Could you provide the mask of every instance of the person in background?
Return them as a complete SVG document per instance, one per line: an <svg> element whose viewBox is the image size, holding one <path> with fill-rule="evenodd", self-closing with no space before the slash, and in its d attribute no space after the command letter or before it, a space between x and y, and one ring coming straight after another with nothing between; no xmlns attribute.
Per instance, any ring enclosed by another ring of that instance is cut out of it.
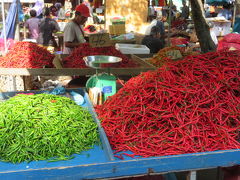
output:
<svg viewBox="0 0 240 180"><path fill-rule="evenodd" d="M155 18L157 19L152 20L151 24L148 26L145 32L145 35L150 35L151 30L153 26L157 26L159 27L161 36L164 36L165 34L164 23L162 19L163 19L163 17L161 13L158 13L157 17Z"/></svg>
<svg viewBox="0 0 240 180"><path fill-rule="evenodd" d="M54 7L55 6L57 10L57 15L59 11L62 6L63 5L59 2L55 3Z"/></svg>
<svg viewBox="0 0 240 180"><path fill-rule="evenodd" d="M176 5L173 5L171 8L171 22L175 21L178 17L180 13L177 9Z"/></svg>
<svg viewBox="0 0 240 180"><path fill-rule="evenodd" d="M65 10L63 8L61 3L56 3L55 5L58 11L57 12L58 19L63 20L65 19Z"/></svg>
<svg viewBox="0 0 240 180"><path fill-rule="evenodd" d="M36 17L37 15L37 14L36 10L32 9L31 11L30 9L30 17L32 17L25 22L25 27L28 28L29 32L29 38L31 39L35 39L37 40L39 36L39 29L40 19Z"/></svg>
<svg viewBox="0 0 240 180"><path fill-rule="evenodd" d="M84 0L83 3L85 5L89 8L90 17L88 19L86 23L87 24L94 24L93 15L93 11L94 7L92 6L93 2L93 0Z"/></svg>
<svg viewBox="0 0 240 180"><path fill-rule="evenodd" d="M223 9L221 9L218 13L217 17L223 17L227 20L231 20L232 18L232 11L230 10L231 8L231 6L227 4L228 5L223 5Z"/></svg>
<svg viewBox="0 0 240 180"><path fill-rule="evenodd" d="M33 8L35 11L36 9L36 14L37 12L36 17L40 19L43 17L44 0L37 0Z"/></svg>
<svg viewBox="0 0 240 180"><path fill-rule="evenodd" d="M56 17L58 13L58 9L57 8L55 5L53 5L48 9L50 9L50 13L51 15Z"/></svg>
<svg viewBox="0 0 240 180"><path fill-rule="evenodd" d="M165 46L165 32L164 21L165 17L161 16L163 15L159 13L157 17L157 21L156 26L159 27L160 31L160 39L162 43L163 46Z"/></svg>
<svg viewBox="0 0 240 180"><path fill-rule="evenodd" d="M150 4L148 8L148 21L150 21L151 22L154 18L155 14L155 10L152 4Z"/></svg>
<svg viewBox="0 0 240 180"><path fill-rule="evenodd" d="M42 45L47 46L51 45L55 47L57 47L56 41L55 40L53 34L54 33L60 30L58 23L55 20L51 19L50 12L51 11L47 8L46 8L44 13L45 19L44 17L40 23L40 32L38 42L40 44L44 44Z"/></svg>
<svg viewBox="0 0 240 180"><path fill-rule="evenodd" d="M86 41L84 37L84 32L82 27L90 16L89 8L85 5L83 4L81 4L77 6L75 10L75 15L74 19L67 24L64 29L64 49L63 53L66 54L70 54L74 48L79 46L81 43L85 43Z"/></svg>
<svg viewBox="0 0 240 180"><path fill-rule="evenodd" d="M186 20L187 19L189 18L189 8L186 4L186 1L184 0L182 2L183 6L181 10L182 10L181 15L182 18Z"/></svg>
<svg viewBox="0 0 240 180"><path fill-rule="evenodd" d="M163 14L163 12L158 12L157 18L153 20L149 26L147 28L145 32L146 37L148 35L150 35L152 27L155 26L157 26L159 28L160 32L160 39L162 42L163 46L165 46L165 31L163 19L166 18L162 16Z"/></svg>
<svg viewBox="0 0 240 180"><path fill-rule="evenodd" d="M204 4L205 18L209 18L212 17L210 10L210 8L208 4Z"/></svg>
<svg viewBox="0 0 240 180"><path fill-rule="evenodd" d="M84 0L83 3L85 5L89 8L90 15L92 15L93 11L93 9L91 5L93 2L93 0Z"/></svg>
<svg viewBox="0 0 240 180"><path fill-rule="evenodd" d="M164 45L160 39L161 35L160 34L161 31L159 27L157 26L153 26L151 29L150 35L145 36L142 41L142 44L147 46L150 50L150 53L156 53L161 49L165 46Z"/></svg>

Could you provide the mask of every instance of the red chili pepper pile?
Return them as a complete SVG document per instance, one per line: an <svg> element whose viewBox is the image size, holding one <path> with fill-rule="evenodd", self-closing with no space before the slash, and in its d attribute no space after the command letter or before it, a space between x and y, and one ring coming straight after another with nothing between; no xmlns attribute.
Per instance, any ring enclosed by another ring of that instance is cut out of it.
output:
<svg viewBox="0 0 240 180"><path fill-rule="evenodd" d="M111 97L101 106L96 107L96 110L111 144L116 153L131 150L133 154L124 154L133 157L137 155L144 157L155 156L172 155L220 150L235 149L240 149L240 71L240 51L222 52L213 52L196 56L188 56L184 60L169 64L160 68L156 71L149 71L131 79L115 95Z"/></svg>
<svg viewBox="0 0 240 180"><path fill-rule="evenodd" d="M0 67L5 68L42 68L45 66L49 67L53 67L52 60L53 62L54 57L51 53L44 48L37 45L37 44L29 42L17 42L14 46L5 57L1 57L0 60Z"/></svg>
<svg viewBox="0 0 240 180"><path fill-rule="evenodd" d="M113 65L110 66L112 67L116 67L116 68L120 67L122 68L131 67L135 67L139 66L137 63L131 60L126 56L124 55L113 46L107 47L98 47L92 48L88 43L84 43L79 47L74 50L69 56L64 59L64 67L67 68L87 68L83 59L83 57L87 56L96 55L103 55L114 56L122 58L122 60L120 63L116 63Z"/></svg>

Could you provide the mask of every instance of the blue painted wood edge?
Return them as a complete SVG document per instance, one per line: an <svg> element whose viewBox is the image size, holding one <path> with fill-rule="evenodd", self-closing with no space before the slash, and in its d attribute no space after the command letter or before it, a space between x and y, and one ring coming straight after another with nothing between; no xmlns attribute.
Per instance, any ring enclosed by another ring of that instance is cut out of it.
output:
<svg viewBox="0 0 240 180"><path fill-rule="evenodd" d="M86 89L82 89L84 90L84 95L85 97L83 98L87 99L87 105L89 108L89 110L93 116L94 119L98 126L98 128L101 140L102 140L102 143L104 150L107 154L107 157L108 155L110 161L114 161L115 160L112 149L110 145L109 141L103 128L101 125L100 120L99 120L97 115L91 102L87 92L86 93Z"/></svg>
<svg viewBox="0 0 240 180"><path fill-rule="evenodd" d="M69 167L64 167L48 168L20 171L16 171L6 172L0 173L0 179L5 179L7 176L7 179L32 179L36 180L41 179L49 179L66 180L71 179L71 180L104 178L108 178L129 176L147 174L150 172L153 173L164 173L185 171L194 170L208 169L218 167L229 167L235 165L240 164L240 149L232 150L218 151L203 153L184 154L182 155L168 156L149 158L143 158L131 160L123 161L111 161L104 163L81 165Z"/></svg>

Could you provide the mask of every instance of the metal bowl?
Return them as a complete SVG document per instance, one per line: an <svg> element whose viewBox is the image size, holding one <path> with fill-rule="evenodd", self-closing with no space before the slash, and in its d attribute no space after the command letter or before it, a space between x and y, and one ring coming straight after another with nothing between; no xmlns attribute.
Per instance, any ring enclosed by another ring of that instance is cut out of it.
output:
<svg viewBox="0 0 240 180"><path fill-rule="evenodd" d="M111 66L111 64L118 63L122 61L122 58L117 57L113 56L106 56L102 55L99 55L95 56L87 56L83 58L85 62L85 63L88 67L100 69L101 68L110 68Z"/></svg>

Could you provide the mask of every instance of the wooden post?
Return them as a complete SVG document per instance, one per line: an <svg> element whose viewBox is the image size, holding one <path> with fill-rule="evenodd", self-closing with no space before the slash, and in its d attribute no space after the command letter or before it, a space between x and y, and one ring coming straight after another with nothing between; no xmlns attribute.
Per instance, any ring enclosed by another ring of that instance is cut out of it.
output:
<svg viewBox="0 0 240 180"><path fill-rule="evenodd" d="M20 0L16 0L16 5L17 3L16 7L17 5L16 10L16 19L15 26L16 24L15 31L15 38L13 38L17 41L20 41L20 32L19 17L19 11L18 7L20 2L18 1Z"/></svg>
<svg viewBox="0 0 240 180"><path fill-rule="evenodd" d="M197 172L195 171L190 171L187 176L187 180L197 180Z"/></svg>
<svg viewBox="0 0 240 180"><path fill-rule="evenodd" d="M233 18L232 27L234 27L236 17L240 15L240 0L236 0L234 4L234 9Z"/></svg>
<svg viewBox="0 0 240 180"><path fill-rule="evenodd" d="M204 12L203 7L202 1L200 0L190 0L191 6L191 11L194 24L196 32L196 34L200 43L201 49L201 51L205 53L211 51L215 51L216 47L216 46L212 39L210 35L210 30L203 13Z"/></svg>
<svg viewBox="0 0 240 180"><path fill-rule="evenodd" d="M6 54L8 49L7 48L7 43L6 30L5 15L4 1L2 0L2 4L1 2L2 8L1 7L2 12L2 16L3 26L3 30L4 44L4 56Z"/></svg>
<svg viewBox="0 0 240 180"><path fill-rule="evenodd" d="M168 38L167 39L168 43L167 43L169 47L170 45L170 35L171 25L172 21L171 23L172 13L172 0L170 0L169 3L169 15L168 19L169 17L168 24Z"/></svg>

